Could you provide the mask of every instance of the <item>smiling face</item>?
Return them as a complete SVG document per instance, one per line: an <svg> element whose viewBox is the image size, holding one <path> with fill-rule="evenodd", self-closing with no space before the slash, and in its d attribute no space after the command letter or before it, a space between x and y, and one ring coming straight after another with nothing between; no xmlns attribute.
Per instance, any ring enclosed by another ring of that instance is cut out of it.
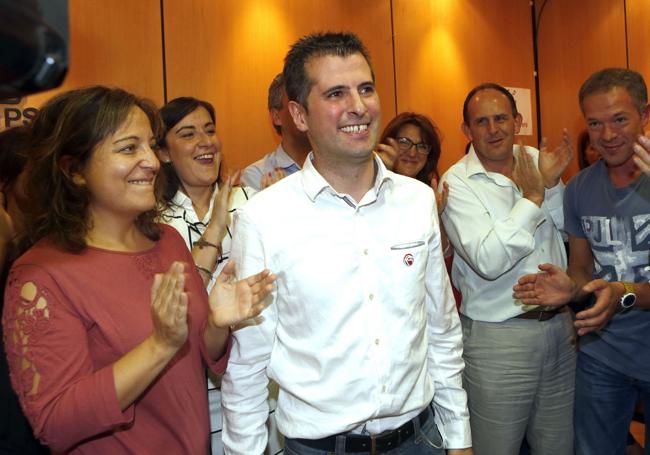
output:
<svg viewBox="0 0 650 455"><path fill-rule="evenodd" d="M171 162L178 177L187 191L192 188L205 187L211 187L217 179L221 161L221 144L216 133L216 127L208 111L203 107L198 107L170 129L165 138L166 147L161 150L161 156L163 160Z"/></svg>
<svg viewBox="0 0 650 455"><path fill-rule="evenodd" d="M473 96L468 105L468 124L463 123L462 129L467 138L471 141L478 156L486 170L493 171L497 170L512 163L514 137L519 131L521 124L521 115L513 116L512 107L508 99L504 94L494 89L486 89L480 91Z"/></svg>
<svg viewBox="0 0 650 455"><path fill-rule="evenodd" d="M306 65L307 76L313 82L305 107L292 101L290 107L293 118L300 131L306 131L317 159L349 163L366 161L370 158L376 144L381 112L379 98L376 92L371 70L365 58L359 52L346 57L328 55L311 58Z"/></svg>
<svg viewBox="0 0 650 455"><path fill-rule="evenodd" d="M154 208L156 204L154 185L159 168L159 162L153 149L156 142L148 116L139 107L133 107L124 122L115 133L107 137L95 147L90 158L81 171L71 174L74 184L86 186L90 195L89 213L94 223L101 223L101 219L120 217L134 219L139 215Z"/></svg>
<svg viewBox="0 0 650 455"><path fill-rule="evenodd" d="M640 113L628 91L621 87L616 87L604 93L596 93L583 98L582 109L587 126L591 145L600 155L610 168L632 163L633 147L638 135L642 135L648 122L648 106Z"/></svg>
<svg viewBox="0 0 650 455"><path fill-rule="evenodd" d="M423 169L426 163L428 155L418 152L415 145L404 152L398 151L399 155L395 164L395 172L409 177L416 178L417 174ZM411 124L404 124L399 130L397 134L397 138L407 138L414 144L419 144L424 141L421 130L418 126Z"/></svg>

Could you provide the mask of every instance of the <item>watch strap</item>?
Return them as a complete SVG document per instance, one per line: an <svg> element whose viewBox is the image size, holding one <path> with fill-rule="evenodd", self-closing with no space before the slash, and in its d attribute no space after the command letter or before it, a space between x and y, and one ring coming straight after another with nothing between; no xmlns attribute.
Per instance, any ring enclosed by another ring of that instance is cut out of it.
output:
<svg viewBox="0 0 650 455"><path fill-rule="evenodd" d="M621 282L624 287L624 293L620 300L620 305L619 314L623 314L628 312L632 309L636 302L636 295L635 290L634 283L626 282Z"/></svg>
<svg viewBox="0 0 650 455"><path fill-rule="evenodd" d="M629 293L637 295L636 294L634 284L635 283L627 282L620 282L623 284L625 291L624 293L627 294Z"/></svg>

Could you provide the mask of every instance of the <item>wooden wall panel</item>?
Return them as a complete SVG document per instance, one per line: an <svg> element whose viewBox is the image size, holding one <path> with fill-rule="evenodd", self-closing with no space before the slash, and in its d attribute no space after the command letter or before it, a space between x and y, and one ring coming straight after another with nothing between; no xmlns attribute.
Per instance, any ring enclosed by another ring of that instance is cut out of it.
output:
<svg viewBox="0 0 650 455"><path fill-rule="evenodd" d="M647 85L650 85L650 57L649 53L650 41L650 27L647 26L650 24L650 2L647 0L626 0L627 14L629 68L638 71L643 75Z"/></svg>
<svg viewBox="0 0 650 455"><path fill-rule="evenodd" d="M232 167L243 167L273 149L278 140L270 124L266 107L267 84L280 69L289 45L300 36L318 30L352 30L360 35L372 53L384 115L384 125L399 111L414 110L429 114L443 131L442 171L462 156L465 140L459 130L462 103L469 88L491 79L504 85L534 89L531 22L528 2L516 0L462 0L355 0L218 0L163 0L168 99L186 94L208 99L217 107L219 132L224 142L227 161ZM584 127L577 103L577 88L590 73L605 66L626 66L625 5L627 9L629 67L639 70L650 81L650 63L646 49L649 41L650 3L646 0L575 0L564 2L547 0L539 30L540 90L543 134L556 144L565 125L575 135ZM22 110L36 106L61 90L92 84L117 85L162 104L164 97L160 0L69 0L71 68L62 88L29 97L18 106ZM394 63L391 19L394 25L395 59ZM578 164L574 163L567 175L575 173ZM535 137L525 137L527 143L535 143Z"/></svg>
<svg viewBox="0 0 650 455"><path fill-rule="evenodd" d="M568 128L575 141L579 132L585 128L578 102L578 92L581 85L591 73L599 69L612 66L626 67L625 28L624 0L573 0L571 1L548 1L541 17L539 29L539 67L542 133L549 138L551 144L556 144L560 140L562 128ZM577 156L564 177L569 177L578 171Z"/></svg>
<svg viewBox="0 0 650 455"><path fill-rule="evenodd" d="M467 0L461 1L447 0L427 1L393 0L395 37L396 85L399 112L409 110L425 113L431 117L443 133L442 153L439 170L445 170L463 156L466 140L459 129L462 119L462 105L469 90L480 83L491 81L507 86L531 89L533 117L535 115L531 15L529 3L519 0ZM532 144L536 143L536 129L533 136L521 136L525 143Z"/></svg>
<svg viewBox="0 0 650 455"><path fill-rule="evenodd" d="M279 141L272 128L267 109L267 90L272 78L282 69L284 57L290 44L303 35L311 32L327 30L348 30L357 33L369 48L377 77L377 84L383 107L385 119L390 119L395 112L393 91L392 50L389 0L309 0L197 0L190 2L164 0L165 35L168 99L180 96L193 96L206 99L213 103L217 112L217 129L224 145L225 160L229 168L242 168L274 149Z"/></svg>
<svg viewBox="0 0 650 455"><path fill-rule="evenodd" d="M77 0L69 0L70 62L69 71L61 88L29 97L28 104L32 106L39 106L54 94L64 90L88 85L101 84L121 87L136 94L149 98L159 104L163 102L162 51L160 6L159 0L105 0L99 1Z"/></svg>

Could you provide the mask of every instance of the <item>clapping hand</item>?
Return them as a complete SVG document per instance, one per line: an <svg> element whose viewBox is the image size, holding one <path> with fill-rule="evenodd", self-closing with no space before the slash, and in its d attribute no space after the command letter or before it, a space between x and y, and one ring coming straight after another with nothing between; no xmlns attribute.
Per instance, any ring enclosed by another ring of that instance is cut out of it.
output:
<svg viewBox="0 0 650 455"><path fill-rule="evenodd" d="M618 307L623 291L616 288L623 286L616 282L610 282L600 279L593 280L586 284L581 289L577 289L573 280L558 267L551 264L541 264L539 268L541 272L522 276L513 288L513 297L520 300L526 305L561 306L575 299L578 294L585 294L594 293L596 297L596 303L588 309L578 312L574 324L580 336L602 329L610 320Z"/></svg>
<svg viewBox="0 0 650 455"><path fill-rule="evenodd" d="M238 170L233 174L231 175L224 181L214 197L213 208L209 224L211 231L215 233L211 238L218 239L217 242L224 237L228 223L228 214L230 197L233 186L237 184L241 172Z"/></svg>
<svg viewBox="0 0 650 455"><path fill-rule="evenodd" d="M643 172L650 177L650 138L647 136L639 136L637 140L633 147L636 155L633 157L634 161L641 170Z"/></svg>
<svg viewBox="0 0 650 455"><path fill-rule="evenodd" d="M540 149L538 165L545 188L551 188L557 185L561 177L571 160L573 155L573 149L571 143L571 139L567 129L564 129L561 144L552 151L547 148L547 139L543 138L540 144Z"/></svg>
<svg viewBox="0 0 650 455"><path fill-rule="evenodd" d="M217 327L227 327L238 323L256 316L264 309L264 298L272 291L274 282L276 278L268 269L238 281L235 276L235 264L231 260L224 268L218 277L210 295L210 319L212 324Z"/></svg>
<svg viewBox="0 0 650 455"><path fill-rule="evenodd" d="M520 300L523 304L528 305L559 306L566 304L572 299L575 292L575 287L573 281L564 271L558 267L548 263L539 265L540 272L522 276L513 288L513 297Z"/></svg>
<svg viewBox="0 0 650 455"><path fill-rule="evenodd" d="M283 168L278 167L271 171L263 175L262 175L261 179L260 188L264 189L283 179L287 175Z"/></svg>
<svg viewBox="0 0 650 455"><path fill-rule="evenodd" d="M381 143L377 145L377 150L376 152L388 170L393 170L397 159L399 154L397 141L393 138L388 137L386 140L387 144Z"/></svg>
<svg viewBox="0 0 650 455"><path fill-rule="evenodd" d="M523 144L520 142L512 177L512 179L520 189L524 198L528 199L540 207L544 199L544 183L540 172L535 164L531 155L526 150Z"/></svg>
<svg viewBox="0 0 650 455"><path fill-rule="evenodd" d="M620 305L620 300L624 292L624 288L619 282L608 282L602 279L597 279L589 282L583 287L583 291L590 293L594 293L596 297L596 301L593 306L576 314L576 320L574 324L578 331L578 335L583 335L590 332L602 329L610 320L616 312ZM618 291L617 287L623 288Z"/></svg>
<svg viewBox="0 0 650 455"><path fill-rule="evenodd" d="M188 297L184 290L185 282L184 264L180 262L174 262L165 274L156 274L151 290L151 310L154 329L153 334L155 340L162 345L169 348L178 349L185 343L188 335L187 313Z"/></svg>

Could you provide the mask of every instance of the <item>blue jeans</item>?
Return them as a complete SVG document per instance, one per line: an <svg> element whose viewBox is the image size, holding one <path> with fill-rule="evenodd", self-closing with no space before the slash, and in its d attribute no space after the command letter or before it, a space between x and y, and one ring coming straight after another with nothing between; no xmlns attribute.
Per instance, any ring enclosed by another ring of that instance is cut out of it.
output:
<svg viewBox="0 0 650 455"><path fill-rule="evenodd" d="M610 368L596 359L580 352L578 357L576 377L575 428L576 455L621 455L625 453L628 432L636 403L640 396L646 405L650 396L650 382L634 379ZM650 455L650 444L646 444L645 454ZM648 440L648 431L646 426L646 440Z"/></svg>
<svg viewBox="0 0 650 455"><path fill-rule="evenodd" d="M392 455L445 455L446 451L443 447L443 441L435 423L433 414L428 406L429 417L421 428L416 422L415 432L413 436L396 448L384 453ZM335 452L330 452L309 447L300 443L293 439L285 437L285 447L284 451L285 455L345 455L350 453L345 451L344 437L340 438L341 443ZM371 452L355 452L354 455L369 455Z"/></svg>

